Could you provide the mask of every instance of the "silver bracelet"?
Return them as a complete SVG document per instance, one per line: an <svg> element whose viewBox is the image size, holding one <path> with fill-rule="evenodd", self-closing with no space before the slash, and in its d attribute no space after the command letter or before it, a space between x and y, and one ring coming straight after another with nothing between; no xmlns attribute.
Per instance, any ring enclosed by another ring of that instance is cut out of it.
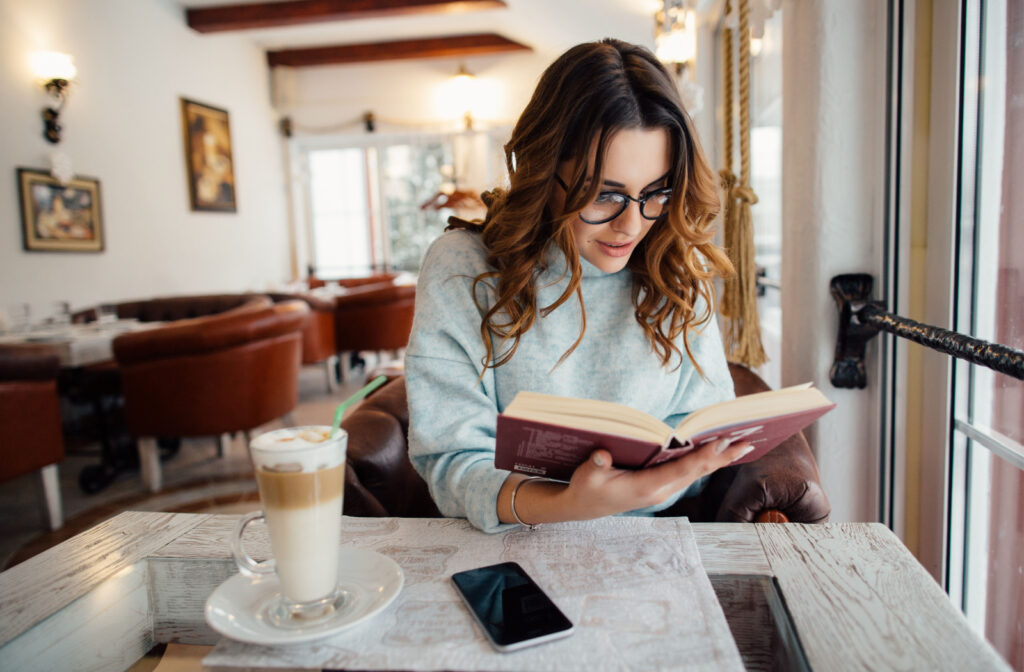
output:
<svg viewBox="0 0 1024 672"><path fill-rule="evenodd" d="M539 525L526 523L519 517L515 507L515 502L516 496L520 488L525 484L532 481L541 480L547 480L538 476L531 476L519 481L513 488L510 501L510 506L512 515L517 523L527 527L531 530L535 530Z"/></svg>

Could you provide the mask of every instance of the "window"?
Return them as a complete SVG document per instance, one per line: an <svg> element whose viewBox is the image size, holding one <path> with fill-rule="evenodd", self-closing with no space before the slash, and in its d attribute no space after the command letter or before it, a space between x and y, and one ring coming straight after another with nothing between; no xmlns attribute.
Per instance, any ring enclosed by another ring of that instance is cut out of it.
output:
<svg viewBox="0 0 1024 672"><path fill-rule="evenodd" d="M762 341L768 360L760 372L765 381L774 388L782 387L781 372L782 309L780 288L782 259L782 13L778 11L765 23L764 36L751 42L751 185L759 200L752 208L754 227L755 261L758 268L764 270L762 281L763 294L757 303L762 330Z"/></svg>
<svg viewBox="0 0 1024 672"><path fill-rule="evenodd" d="M451 144L436 141L422 144L398 144L383 148L381 152L381 175L384 227L389 252L387 258L390 267L401 270L415 271L419 269L420 262L430 243L442 233L449 213L443 211L420 208L422 204L433 198L451 177L452 155Z"/></svg>
<svg viewBox="0 0 1024 672"><path fill-rule="evenodd" d="M967 2L963 18L960 208L956 237L955 329L982 339L1024 350L1024 193L1013 185L1024 184L1024 3L1001 0ZM955 365L952 395L952 472L950 481L949 586L951 597L961 605L970 621L1016 669L1024 669L1024 540L1024 382L959 360Z"/></svg>
<svg viewBox="0 0 1024 672"><path fill-rule="evenodd" d="M367 166L367 150L355 148L310 151L308 155L309 177L309 196L312 237L312 264L322 277L337 277L362 272L373 266L373 256L370 243L371 223Z"/></svg>
<svg viewBox="0 0 1024 672"><path fill-rule="evenodd" d="M425 203L437 201L440 192L449 193L456 188L475 191L499 182L497 175L504 173L501 150L505 129L444 135L366 136L298 140L297 149L305 164L309 259L316 272L322 279L366 274L372 270L394 270L417 271L428 247L443 231L453 210L424 207ZM459 216L478 217L481 212L459 211Z"/></svg>

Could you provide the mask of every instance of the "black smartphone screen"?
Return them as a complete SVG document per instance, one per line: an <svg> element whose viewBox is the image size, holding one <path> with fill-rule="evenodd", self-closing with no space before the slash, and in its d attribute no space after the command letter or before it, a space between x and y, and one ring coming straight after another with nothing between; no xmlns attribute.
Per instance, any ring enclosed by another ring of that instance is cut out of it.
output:
<svg viewBox="0 0 1024 672"><path fill-rule="evenodd" d="M567 636L573 631L573 625L551 600L517 563L507 562L453 574L452 579L458 591L495 647L502 651L513 650Z"/></svg>

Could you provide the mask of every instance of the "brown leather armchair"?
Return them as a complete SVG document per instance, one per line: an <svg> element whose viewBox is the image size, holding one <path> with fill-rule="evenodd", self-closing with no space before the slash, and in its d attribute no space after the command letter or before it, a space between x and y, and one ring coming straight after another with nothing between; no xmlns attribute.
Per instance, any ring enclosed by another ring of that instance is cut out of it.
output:
<svg viewBox="0 0 1024 672"><path fill-rule="evenodd" d="M413 468L407 454L408 414L404 378L398 376L358 406L341 424L349 435L344 510L347 515L362 516L436 517L441 516L424 482ZM697 497L682 499L660 515L687 516L694 522L825 522L830 512L830 504L821 487L816 462L802 433L789 439L755 462L721 469L714 473L704 491ZM730 365L737 396L769 389L755 373L739 365Z"/></svg>
<svg viewBox="0 0 1024 672"><path fill-rule="evenodd" d="M127 432L139 439L138 449L144 482L154 491L160 490L162 480L155 437L167 436L178 437L211 436L249 430L293 411L298 399L298 375L301 359L301 334L311 311L304 301L287 301L263 308L244 310L174 322L151 330L122 334L112 343L122 379Z"/></svg>
<svg viewBox="0 0 1024 672"><path fill-rule="evenodd" d="M65 456L57 384L59 365L58 353L46 346L30 345L0 345L0 483L38 470L41 476L48 522L51 531L63 526L63 514L57 467Z"/></svg>
<svg viewBox="0 0 1024 672"><path fill-rule="evenodd" d="M333 298L320 297L303 291L302 293L269 293L268 296L276 303L292 300L303 300L310 308L310 318L302 333L302 365L310 365L324 363L326 371L328 393L333 392L337 381L336 374L337 357L335 327L335 303Z"/></svg>
<svg viewBox="0 0 1024 672"><path fill-rule="evenodd" d="M335 345L337 352L384 351L395 351L405 348L408 343L413 321L416 285L396 285L388 282L357 287L335 297Z"/></svg>

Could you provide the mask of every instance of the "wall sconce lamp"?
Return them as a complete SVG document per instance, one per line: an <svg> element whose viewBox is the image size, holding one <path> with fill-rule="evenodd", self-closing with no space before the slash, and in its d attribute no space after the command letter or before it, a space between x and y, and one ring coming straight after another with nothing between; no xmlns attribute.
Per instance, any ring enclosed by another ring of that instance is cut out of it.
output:
<svg viewBox="0 0 1024 672"><path fill-rule="evenodd" d="M70 55L57 52L36 52L32 57L32 67L37 79L48 95L53 101L53 105L44 108L42 112L44 123L44 138L50 142L56 144L60 142L61 127L58 122L60 112L66 100L69 88L77 73Z"/></svg>
<svg viewBox="0 0 1024 672"><path fill-rule="evenodd" d="M696 16L694 10L687 7L685 0L663 0L663 6L655 13L655 41L657 58L664 63L674 65L678 76L684 67L694 59L696 54Z"/></svg>
<svg viewBox="0 0 1024 672"><path fill-rule="evenodd" d="M457 109L463 111L462 115L466 131L472 130L473 124L472 110L474 105L477 92L476 79L474 75L467 70L464 64L460 64L459 70L452 79L449 88L449 92Z"/></svg>

